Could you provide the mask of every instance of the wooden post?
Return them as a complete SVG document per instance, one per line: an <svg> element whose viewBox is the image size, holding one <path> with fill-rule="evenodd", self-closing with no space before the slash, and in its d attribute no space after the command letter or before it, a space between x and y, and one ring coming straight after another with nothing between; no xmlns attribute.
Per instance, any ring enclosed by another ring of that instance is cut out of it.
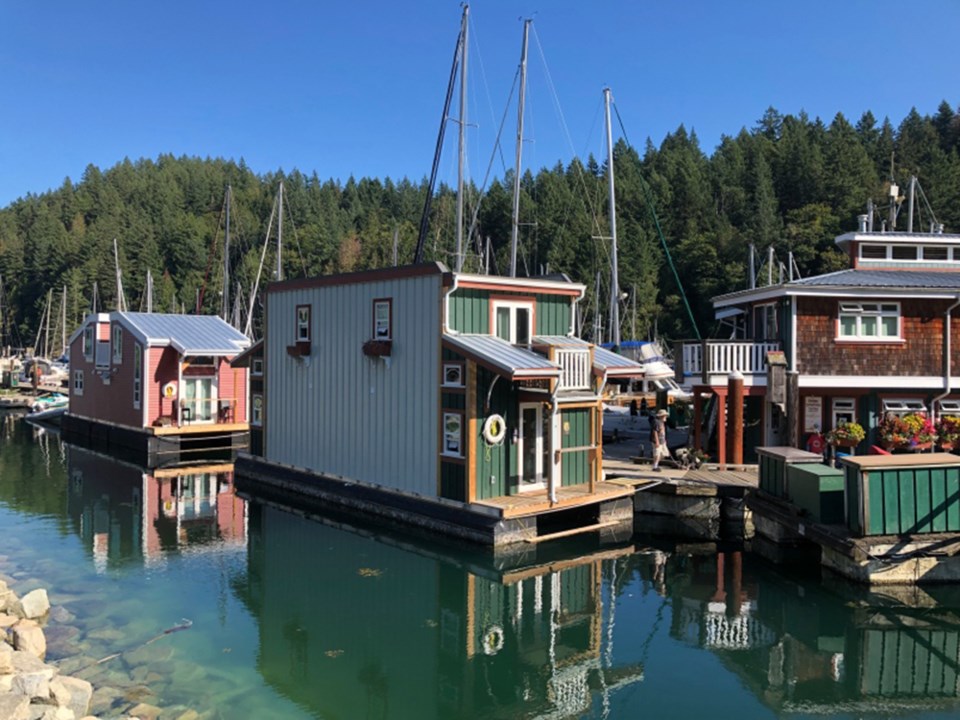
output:
<svg viewBox="0 0 960 720"><path fill-rule="evenodd" d="M801 447L800 440L800 428L801 418L799 384L799 373L795 371L788 371L787 376L787 404L786 413L787 435L787 444L792 447Z"/></svg>
<svg viewBox="0 0 960 720"><path fill-rule="evenodd" d="M726 408L727 388L720 386L713 389L717 396L717 410L718 416L716 425L717 439L717 462L721 467L725 465L727 461L726 421Z"/></svg>
<svg viewBox="0 0 960 720"><path fill-rule="evenodd" d="M735 465L741 465L743 461L743 423L744 381L741 373L734 371L728 377L728 406L727 419L730 426L728 454L730 462Z"/></svg>
<svg viewBox="0 0 960 720"><path fill-rule="evenodd" d="M694 405L693 432L693 447L697 450L702 450L701 437L702 419L703 405L701 393L695 390L693 399Z"/></svg>

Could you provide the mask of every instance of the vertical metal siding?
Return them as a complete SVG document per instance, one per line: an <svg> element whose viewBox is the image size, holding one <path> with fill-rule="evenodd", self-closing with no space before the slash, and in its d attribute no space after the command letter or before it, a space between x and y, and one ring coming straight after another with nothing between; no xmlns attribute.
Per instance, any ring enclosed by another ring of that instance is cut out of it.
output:
<svg viewBox="0 0 960 720"><path fill-rule="evenodd" d="M570 330L570 326L572 307L571 297L559 295L537 295L536 318L536 326L535 335L548 335L565 336Z"/></svg>
<svg viewBox="0 0 960 720"><path fill-rule="evenodd" d="M266 446L268 459L434 497L437 491L438 415L439 400L440 280L438 275L359 284L298 289L271 294L268 308L267 361ZM393 299L393 345L389 368L383 359L366 357L361 350L364 342L372 338L372 301L386 296ZM288 355L286 347L295 343L295 306L311 304L311 355L299 361Z"/></svg>

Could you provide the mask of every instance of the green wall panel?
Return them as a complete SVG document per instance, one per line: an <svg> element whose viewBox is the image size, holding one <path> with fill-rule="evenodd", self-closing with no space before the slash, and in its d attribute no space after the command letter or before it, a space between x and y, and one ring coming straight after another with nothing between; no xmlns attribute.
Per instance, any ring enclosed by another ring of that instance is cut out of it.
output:
<svg viewBox="0 0 960 720"><path fill-rule="evenodd" d="M441 497L462 502L466 502L466 469L465 465L459 463L445 462L441 462Z"/></svg>
<svg viewBox="0 0 960 720"><path fill-rule="evenodd" d="M580 409L561 410L561 446L563 449L590 446L590 409L585 407ZM589 450L566 452L562 454L561 469L562 475L561 484L563 487L588 483L590 479L590 473Z"/></svg>
<svg viewBox="0 0 960 720"><path fill-rule="evenodd" d="M518 422L517 413L517 400L511 383L501 378L497 380L490 397L490 407L488 411L484 407L490 386L496 376L485 368L477 368L477 409L476 435L469 440L476 445L476 493L478 499L485 499L507 495L517 486L516 471L516 446L512 444L511 438ZM491 414L501 414L505 418L507 426L506 437L500 445L494 446L488 445L482 435L484 421Z"/></svg>

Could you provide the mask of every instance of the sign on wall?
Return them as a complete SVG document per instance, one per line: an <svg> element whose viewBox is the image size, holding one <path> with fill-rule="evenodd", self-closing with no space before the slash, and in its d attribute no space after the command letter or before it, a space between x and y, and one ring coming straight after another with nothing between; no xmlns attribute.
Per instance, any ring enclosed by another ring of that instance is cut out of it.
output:
<svg viewBox="0 0 960 720"><path fill-rule="evenodd" d="M806 396L804 399L804 432L816 432L822 430L822 420L823 398L820 396Z"/></svg>

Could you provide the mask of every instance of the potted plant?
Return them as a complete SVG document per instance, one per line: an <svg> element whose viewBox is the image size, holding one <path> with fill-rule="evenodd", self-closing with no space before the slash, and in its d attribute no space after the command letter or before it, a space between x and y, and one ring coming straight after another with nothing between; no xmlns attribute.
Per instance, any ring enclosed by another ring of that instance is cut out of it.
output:
<svg viewBox="0 0 960 720"><path fill-rule="evenodd" d="M907 429L909 436L909 449L916 451L929 450L937 438L936 430L933 422L923 413L909 413L903 417L903 422Z"/></svg>
<svg viewBox="0 0 960 720"><path fill-rule="evenodd" d="M827 443L834 446L847 447L854 447L864 440L866 435L864 428L858 423L841 421L837 427L829 431L826 435Z"/></svg>
<svg viewBox="0 0 960 720"><path fill-rule="evenodd" d="M941 449L945 451L951 451L956 447L960 438L960 417L952 415L942 415L938 420L936 424L936 432Z"/></svg>
<svg viewBox="0 0 960 720"><path fill-rule="evenodd" d="M880 422L877 427L878 439L878 444L889 450L904 448L909 446L911 438L909 429L904 421L904 419L892 412L888 412Z"/></svg>

